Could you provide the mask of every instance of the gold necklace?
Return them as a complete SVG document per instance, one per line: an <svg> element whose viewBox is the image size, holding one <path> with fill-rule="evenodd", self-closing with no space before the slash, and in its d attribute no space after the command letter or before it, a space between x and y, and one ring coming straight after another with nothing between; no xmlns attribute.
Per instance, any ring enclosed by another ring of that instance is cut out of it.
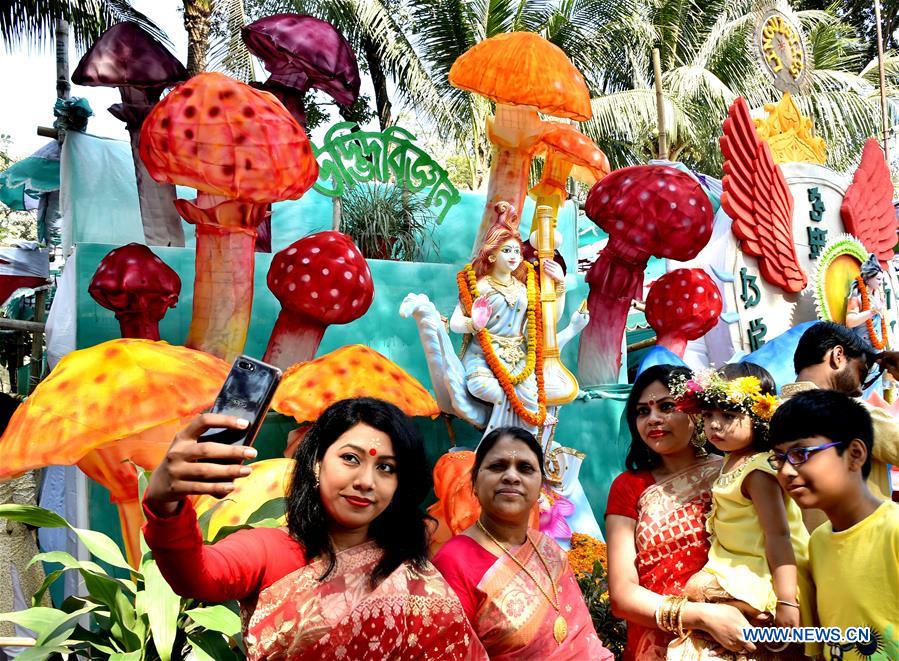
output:
<svg viewBox="0 0 899 661"><path fill-rule="evenodd" d="M517 302L520 294L519 289L516 285L517 281L513 276L508 283L504 283L489 275L486 276L488 282L506 301L509 306L514 306Z"/></svg>
<svg viewBox="0 0 899 661"><path fill-rule="evenodd" d="M528 575L558 614L553 627L553 635L559 645L564 641L568 633L568 625L560 610L560 601L552 575L546 562L533 540L526 533L526 539L530 543L541 562L549 578L553 593L552 599L531 571L512 554L509 548L505 546L491 534L479 519L476 522L481 531L485 533L489 539L507 555Z"/></svg>

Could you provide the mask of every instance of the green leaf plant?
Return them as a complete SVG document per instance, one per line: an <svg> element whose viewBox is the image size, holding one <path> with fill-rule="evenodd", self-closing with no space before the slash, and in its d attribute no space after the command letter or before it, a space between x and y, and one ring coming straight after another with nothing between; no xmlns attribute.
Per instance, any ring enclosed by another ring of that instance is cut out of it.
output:
<svg viewBox="0 0 899 661"><path fill-rule="evenodd" d="M42 561L49 564L47 577L32 599L32 604L38 604L43 594L67 572L78 571L84 581L85 595L69 597L56 608L37 606L21 611L0 614L0 621L10 621L34 631L36 644L18 657L21 661L36 661L68 655L112 661L167 661L189 657L203 661L228 661L245 657L237 602L206 604L176 595L166 582L142 537L142 559L138 570L130 568L114 541L102 533L73 527L59 515L37 506L8 504L0 506L0 518L17 521L37 527L69 527L94 557L114 567L130 570L130 579L112 576L97 562L78 559L68 553L57 551L39 553L30 562ZM278 523L271 513L284 502L266 502L252 515L244 527L272 526Z"/></svg>

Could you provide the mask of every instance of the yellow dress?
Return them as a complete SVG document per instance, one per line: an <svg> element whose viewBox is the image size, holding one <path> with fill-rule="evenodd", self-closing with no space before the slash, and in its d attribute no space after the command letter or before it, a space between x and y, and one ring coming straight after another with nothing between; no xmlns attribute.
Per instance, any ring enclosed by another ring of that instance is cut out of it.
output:
<svg viewBox="0 0 899 661"><path fill-rule="evenodd" d="M745 602L757 610L775 614L777 599L773 586L773 581L766 555L764 535L753 502L742 493L742 483L750 473L757 470L776 476L776 471L767 463L768 453L757 453L736 469L721 474L712 486L712 506L707 523L707 529L711 536L711 546L705 571L715 576L720 586L735 599ZM798 592L803 626L814 625L814 589L810 577L808 549L809 535L802 521L801 511L794 501L784 493L787 517L798 573Z"/></svg>

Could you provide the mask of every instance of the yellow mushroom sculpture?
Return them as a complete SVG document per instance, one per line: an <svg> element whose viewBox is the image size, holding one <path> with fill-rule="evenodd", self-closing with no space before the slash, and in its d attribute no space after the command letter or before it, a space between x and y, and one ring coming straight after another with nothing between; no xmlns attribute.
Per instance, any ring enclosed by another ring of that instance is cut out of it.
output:
<svg viewBox="0 0 899 661"><path fill-rule="evenodd" d="M17 410L0 440L0 480L9 479L28 470L49 465L78 465L88 476L108 489L119 511L128 560L136 567L140 559L139 532L142 521L135 465L151 470L157 466L178 430L191 418L211 405L229 370L229 364L209 354L160 341L128 338L113 340L68 354Z"/></svg>

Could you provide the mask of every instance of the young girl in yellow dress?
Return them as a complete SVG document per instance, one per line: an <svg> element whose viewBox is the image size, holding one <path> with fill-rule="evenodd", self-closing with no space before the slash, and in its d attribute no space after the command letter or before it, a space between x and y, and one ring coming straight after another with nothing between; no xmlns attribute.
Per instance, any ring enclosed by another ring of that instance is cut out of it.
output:
<svg viewBox="0 0 899 661"><path fill-rule="evenodd" d="M774 381L766 370L751 363L726 365L722 370L701 373L672 387L680 409L698 415L707 441L726 454L722 469L712 488L712 507L707 524L711 545L707 565L687 582L684 596L667 597L656 616L661 623L683 634L669 645L668 660L684 661L691 659L722 658L746 660L804 658L795 646L780 645L730 652L707 640L682 631L677 613L683 601L728 602L741 609L751 622L782 627L813 626L814 596L808 566L808 537L798 506L782 490L775 478L777 470L769 464L770 450L767 446L768 423L777 405Z"/></svg>

